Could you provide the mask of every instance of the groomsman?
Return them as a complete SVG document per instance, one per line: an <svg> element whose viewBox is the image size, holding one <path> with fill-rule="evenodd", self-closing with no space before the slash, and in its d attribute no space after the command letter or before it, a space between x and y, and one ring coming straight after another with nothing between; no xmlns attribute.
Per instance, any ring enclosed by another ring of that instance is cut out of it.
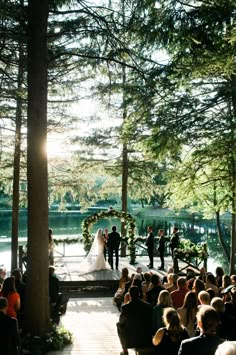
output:
<svg viewBox="0 0 236 355"><path fill-rule="evenodd" d="M107 246L108 250L108 261L111 267L112 270L113 268L113 254L115 251L116 263L116 269L118 269L119 261L119 248L121 239L120 235L116 230L116 226L113 226L112 228L112 232L108 234Z"/></svg>
<svg viewBox="0 0 236 355"><path fill-rule="evenodd" d="M153 268L153 262L154 246L154 239L153 228L152 226L148 226L147 230L148 234L147 236L146 243L148 254L150 262L149 265L146 265L150 268Z"/></svg>
<svg viewBox="0 0 236 355"><path fill-rule="evenodd" d="M172 259L173 257L174 259L174 249L178 247L179 246L180 238L179 231L177 227L174 227L173 230L170 240L169 246L171 250Z"/></svg>
<svg viewBox="0 0 236 355"><path fill-rule="evenodd" d="M159 250L161 264L160 267L157 268L160 270L164 270L164 259L165 243L164 231L163 229L159 229L158 235L159 237L159 243L158 252Z"/></svg>

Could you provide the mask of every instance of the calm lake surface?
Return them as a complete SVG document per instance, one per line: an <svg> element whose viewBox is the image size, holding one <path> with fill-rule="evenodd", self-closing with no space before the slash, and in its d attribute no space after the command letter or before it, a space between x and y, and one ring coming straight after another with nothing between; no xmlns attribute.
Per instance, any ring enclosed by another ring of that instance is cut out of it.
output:
<svg viewBox="0 0 236 355"><path fill-rule="evenodd" d="M153 226L156 236L159 228L164 228L168 236L171 232L174 226L178 226L182 237L189 239L196 243L206 243L208 248L209 257L208 262L208 270L214 272L216 266L220 265L224 267L225 272L228 272L228 265L224 257L221 247L219 243L214 220L207 220L195 218L161 217L156 216L147 218L136 217L136 236L145 236L148 224ZM78 238L81 234L81 223L87 216L97 212L95 211L86 214L82 214L78 211L68 211L64 212L52 211L49 214L49 225L53 232L53 237L70 238ZM8 270L10 269L10 258L11 218L11 211L0 211L0 265L5 265ZM27 212L22 210L20 214L19 235L19 245L25 245L27 241ZM120 230L120 219L105 219L97 222L92 228L92 233L96 233L97 228L107 228L111 230L112 225L116 225L118 230ZM65 245L65 249L66 255L84 255L82 243ZM222 221L222 228L226 242L229 243L230 227L229 221ZM62 253L63 247L60 243L56 248L57 253Z"/></svg>

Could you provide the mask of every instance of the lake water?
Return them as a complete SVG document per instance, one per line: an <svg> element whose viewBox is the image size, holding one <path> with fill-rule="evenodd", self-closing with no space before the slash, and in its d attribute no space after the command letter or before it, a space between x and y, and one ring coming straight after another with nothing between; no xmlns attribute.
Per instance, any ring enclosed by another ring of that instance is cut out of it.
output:
<svg viewBox="0 0 236 355"><path fill-rule="evenodd" d="M216 266L220 265L224 267L225 272L228 272L228 265L224 257L217 235L215 221L211 220L206 220L195 218L180 218L176 217L166 218L157 217L144 218L136 217L136 235L145 236L148 224L153 226L155 235L157 235L158 229L164 228L168 236L171 232L174 226L178 226L181 234L185 238L187 238L196 243L206 243L208 248L209 257L208 262L208 270L214 272ZM88 215L82 214L78 211L61 212L53 211L49 215L49 225L53 232L54 237L67 238L78 238L81 234L81 223ZM5 265L8 271L10 268L10 255L11 219L11 215L10 211L0 211L0 265ZM84 255L83 247L80 243L65 245L65 250L60 243L56 248L56 253L62 253L64 252L68 255ZM26 211L21 211L20 215L19 232L19 245L25 245L27 242L27 215ZM92 228L92 233L95 233L98 228L107 228L111 230L112 225L116 225L118 230L120 230L120 219L105 219L97 222ZM229 243L230 227L230 222L224 221L221 226L225 237L226 243Z"/></svg>

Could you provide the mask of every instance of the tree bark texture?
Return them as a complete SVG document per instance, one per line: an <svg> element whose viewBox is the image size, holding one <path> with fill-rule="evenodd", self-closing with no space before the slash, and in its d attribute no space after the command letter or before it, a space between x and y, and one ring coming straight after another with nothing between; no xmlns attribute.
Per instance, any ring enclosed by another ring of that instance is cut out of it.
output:
<svg viewBox="0 0 236 355"><path fill-rule="evenodd" d="M28 190L28 246L27 279L25 320L24 328L33 335L43 335L49 328L48 274L48 184L47 161L46 147L47 133L47 34L48 12L48 0L29 0L28 5L28 91L27 144L27 168Z"/></svg>

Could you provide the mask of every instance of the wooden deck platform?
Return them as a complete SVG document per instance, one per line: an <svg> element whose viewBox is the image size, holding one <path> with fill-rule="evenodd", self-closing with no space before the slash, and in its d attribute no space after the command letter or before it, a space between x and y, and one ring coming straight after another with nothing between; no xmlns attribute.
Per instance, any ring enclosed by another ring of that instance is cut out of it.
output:
<svg viewBox="0 0 236 355"><path fill-rule="evenodd" d="M136 257L136 265L129 265L129 257L120 258L119 266L119 270L101 270L86 274L79 275L79 263L81 262L81 258L75 257L63 257L55 259L55 271L60 280L60 287L62 292L66 293L70 293L70 297L77 297L79 291L81 297L81 292L86 291L89 291L90 287L93 291L97 291L99 296L106 296L108 291L113 292L117 289L118 283L121 276L121 272L122 268L127 267L130 273L131 274L136 272L137 267L141 267L143 272L151 270L146 266L149 261L148 256ZM162 278L166 273L169 268L173 266L172 258L169 256L165 258L165 270L163 271L157 270L160 263L159 257L154 258L154 267L151 271L155 272ZM84 293L87 295L87 292Z"/></svg>

